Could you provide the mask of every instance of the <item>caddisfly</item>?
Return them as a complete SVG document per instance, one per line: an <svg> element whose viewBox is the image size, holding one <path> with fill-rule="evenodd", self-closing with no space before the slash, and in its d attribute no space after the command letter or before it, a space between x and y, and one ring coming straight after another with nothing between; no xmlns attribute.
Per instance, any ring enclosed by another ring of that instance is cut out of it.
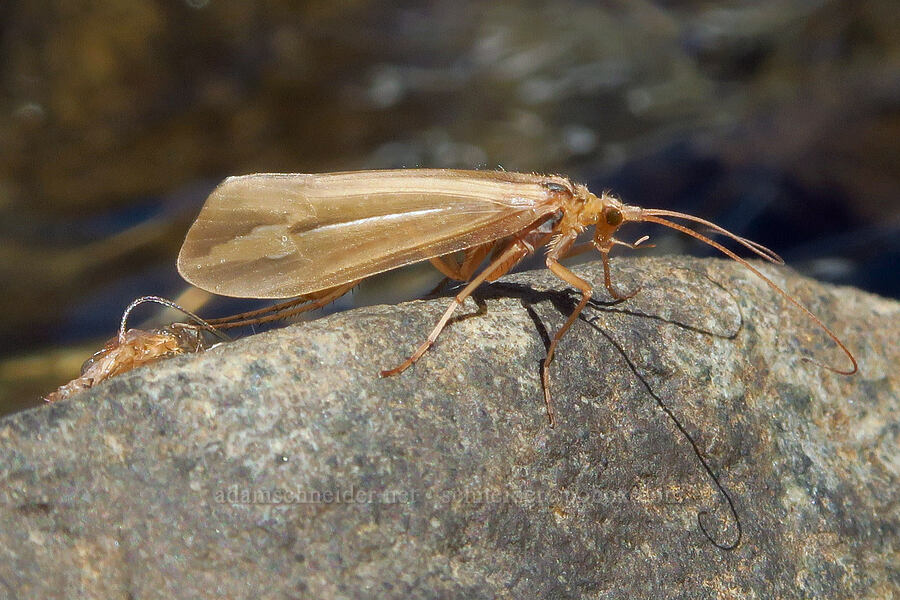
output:
<svg viewBox="0 0 900 600"><path fill-rule="evenodd" d="M622 293L613 286L609 265L609 252L616 244L634 249L647 238L629 244L614 237L621 225L644 222L660 224L700 240L742 264L817 323L852 361L849 370L826 367L843 375L857 372L857 362L849 350L823 322L752 265L709 237L668 219L679 219L699 224L727 237L769 262L785 264L775 252L702 219L684 213L626 205L609 193L598 195L564 177L496 171L472 171L437 169L406 169L315 174L257 174L228 178L213 191L189 231L178 258L178 270L187 281L207 291L226 296L266 299L297 298L270 308L209 322L220 328L259 322L258 315L269 312L266 321L319 307L340 297L366 277L427 259L446 277L466 283L423 343L400 365L380 372L383 377L398 374L413 364L430 348L455 311L483 281L495 281L536 249L547 245L545 264L555 275L581 292L580 302L551 340L541 371L548 417L552 426L554 413L548 369L560 340L592 297L593 287L559 261L593 248L602 254L605 287L615 299L624 300L638 292ZM577 237L589 227L595 227L592 241L576 244Z"/></svg>

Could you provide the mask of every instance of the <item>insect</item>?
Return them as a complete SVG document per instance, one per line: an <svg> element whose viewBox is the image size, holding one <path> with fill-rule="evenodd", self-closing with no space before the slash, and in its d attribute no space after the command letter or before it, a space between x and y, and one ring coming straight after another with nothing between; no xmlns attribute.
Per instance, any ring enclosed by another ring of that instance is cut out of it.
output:
<svg viewBox="0 0 900 600"><path fill-rule="evenodd" d="M154 296L144 296L133 301L123 313L118 334L109 340L83 364L80 376L44 397L47 403L62 400L79 391L90 388L103 381L143 365L164 358L203 350L207 345L203 336L204 331L211 332L224 342L229 339L207 322L170 300ZM135 307L148 302L162 304L180 311L189 317L196 324L176 323L155 330L127 329L127 320Z"/></svg>
<svg viewBox="0 0 900 600"><path fill-rule="evenodd" d="M600 251L604 270L604 285L613 298L624 301L639 291L621 292L612 282L608 255L615 245L636 248L647 238L629 244L614 237L622 225L638 222L656 223L698 239L746 267L820 326L848 357L852 366L845 370L822 365L838 373L855 374L858 365L852 353L822 321L752 265L721 244L671 218L701 225L734 241L769 262L784 264L780 257L768 248L732 233L706 220L679 212L626 205L608 192L598 195L564 177L496 171L412 169L311 174L257 174L226 178L211 194L188 233L177 262L180 274L195 286L220 295L261 299L296 298L270 308L208 323L221 328L259 322L260 315L269 311L266 321L322 306L346 293L363 278L426 259L449 279L465 282L429 335L401 365L380 372L383 377L399 374L416 362L433 344L453 314L482 282L497 280L528 255L546 245L545 263L552 273L581 292L581 300L552 339L541 368L545 404L551 427L555 419L548 371L557 346L592 297L593 286L563 265L560 260L593 249ZM591 241L577 244L577 237L591 227L595 228Z"/></svg>

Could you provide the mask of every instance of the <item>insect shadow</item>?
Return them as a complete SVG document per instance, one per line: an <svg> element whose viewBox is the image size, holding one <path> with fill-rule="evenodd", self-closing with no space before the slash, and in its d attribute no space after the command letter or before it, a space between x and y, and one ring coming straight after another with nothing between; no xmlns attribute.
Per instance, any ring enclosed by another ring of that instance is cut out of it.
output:
<svg viewBox="0 0 900 600"><path fill-rule="evenodd" d="M448 325L484 315L488 312L486 299L518 298L527 311L546 350L552 342L550 332L532 306L549 302L557 311L564 315L570 314L576 305L572 290L537 290L527 285L501 281L484 284L471 295L479 310L461 314L450 319ZM603 300L593 297L587 304L591 309L649 320L671 325L687 331L720 339L735 340L745 326L739 303L732 292L718 282L706 275L690 269L675 267L706 279L730 297L737 317L737 323L724 331L717 331L686 319L673 318L653 313L650 305L646 311L629 307L634 304L634 300L626 299ZM441 289L440 286L425 297L431 299L452 295L455 288ZM586 316L580 316L578 320L589 323L590 319Z"/></svg>
<svg viewBox="0 0 900 600"><path fill-rule="evenodd" d="M578 318L601 335L621 356L627 367L690 445L697 459L726 503L735 525L736 532L731 542L718 541L704 522L709 515L709 510L700 510L697 514L698 526L708 541L717 548L724 550L734 550L739 545L743 535L742 523L732 498L705 457L696 441L670 407L654 390L624 347L597 323L597 317L583 314ZM539 291L526 285L507 282L495 282L481 288L473 295L479 310L461 315L449 322L457 322L486 314L487 310L486 299L518 297L547 349L552 342L550 331L534 306L548 302L561 314L569 315L577 304L570 290L551 290ZM625 307L629 300L617 300L607 301L593 299L587 304L594 310L609 313L615 313L672 325L688 331L721 339L735 339L743 328L744 321L738 301L730 291L708 276L689 269L683 269L701 276L730 296L739 318L737 325L729 331L713 331L700 325ZM536 369L540 370L542 361L536 361Z"/></svg>
<svg viewBox="0 0 900 600"><path fill-rule="evenodd" d="M702 467L726 502L730 513L735 523L736 532L733 542L724 542L716 540L704 523L704 518L709 515L709 511L705 510L698 511L697 516L698 525L707 540L716 547L723 550L734 550L740 543L743 533L741 521L732 498L705 457L696 441L665 401L655 392L647 380L641 373L635 363L629 356L624 347L613 338L608 332L598 325L595 318L590 318L585 321L606 340L620 355L629 369L647 392L688 442Z"/></svg>

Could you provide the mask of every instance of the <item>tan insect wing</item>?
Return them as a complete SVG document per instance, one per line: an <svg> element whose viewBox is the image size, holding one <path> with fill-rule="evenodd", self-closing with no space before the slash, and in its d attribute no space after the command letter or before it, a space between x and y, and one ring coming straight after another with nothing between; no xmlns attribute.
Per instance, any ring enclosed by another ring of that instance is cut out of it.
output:
<svg viewBox="0 0 900 600"><path fill-rule="evenodd" d="M491 171L467 171L423 169L349 172L315 175L293 174L260 174L228 178L212 193L188 233L178 259L178 270L190 284L221 295L260 298L284 298L307 294L357 280L384 271L513 235L557 208L560 194L572 195L572 184L564 178Z"/></svg>

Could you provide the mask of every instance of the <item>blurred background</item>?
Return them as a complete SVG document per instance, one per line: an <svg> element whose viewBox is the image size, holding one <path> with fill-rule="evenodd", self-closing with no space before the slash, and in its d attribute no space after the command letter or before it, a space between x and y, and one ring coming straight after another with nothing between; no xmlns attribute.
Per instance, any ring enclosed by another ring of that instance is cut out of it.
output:
<svg viewBox="0 0 900 600"><path fill-rule="evenodd" d="M528 2L315 0L310 2L189 0L40 0L2 3L0 14L0 413L40 403L40 396L77 375L82 362L115 332L121 312L131 299L148 293L181 299L205 315L223 315L246 306L188 294L174 267L182 238L209 191L225 176L255 172L308 172L397 167L454 167L564 173L598 191L612 189L629 203L691 212L775 249L796 269L820 279L900 298L900 145L900 4L896 0L658 1L641 0ZM375 281L330 308L421 295L440 279L428 268ZM656 251L714 254L687 240L653 229ZM154 314L149 307L136 316L135 325Z"/></svg>

